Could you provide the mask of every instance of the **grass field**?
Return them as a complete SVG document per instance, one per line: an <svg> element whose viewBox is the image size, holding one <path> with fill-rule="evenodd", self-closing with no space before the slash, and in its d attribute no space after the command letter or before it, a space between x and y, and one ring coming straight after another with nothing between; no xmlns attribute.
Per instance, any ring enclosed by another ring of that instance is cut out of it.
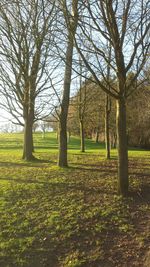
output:
<svg viewBox="0 0 150 267"><path fill-rule="evenodd" d="M31 162L25 162L21 159L22 153L22 142L23 138L22 134L0 134L0 247L0 267L47 267L84 267L125 267L139 266L143 267L144 258L150 242L150 151L138 150L133 149L129 151L129 160L130 194L128 198L122 198L116 194L117 182L117 158L115 149L111 152L112 157L110 161L105 160L105 151L103 145L96 144L90 140L86 140L86 153L80 153L80 144L78 137L72 137L69 146L69 168L61 169L57 166L57 152L58 146L55 133L47 133L44 140L41 134L36 133L34 137L35 143L35 156L38 160Z"/></svg>

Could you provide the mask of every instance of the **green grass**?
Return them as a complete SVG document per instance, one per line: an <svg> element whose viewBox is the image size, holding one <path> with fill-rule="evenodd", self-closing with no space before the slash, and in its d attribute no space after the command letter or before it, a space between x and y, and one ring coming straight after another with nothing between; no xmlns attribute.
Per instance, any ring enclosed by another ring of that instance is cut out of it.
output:
<svg viewBox="0 0 150 267"><path fill-rule="evenodd" d="M103 144L96 144L90 140L86 140L86 153L80 153L80 142L78 137L71 137L68 156L69 164L69 168L61 169L57 166L58 145L55 133L47 133L44 140L42 134L38 133L34 135L35 147L35 155L38 161L30 162L25 162L21 159L23 134L0 134L0 243L0 266L5 267L17 266L18 267L43 267L47 266L52 267L72 267L83 266L88 267L115 266L123 266L124 262L128 266L134 266L137 261L142 262L142 257L148 246L148 241L150 237L147 227L150 216L150 151L136 150L129 150L129 156L130 196L127 198L123 198L116 195L117 181L117 155L115 150L112 151L112 160L105 160L105 152Z"/></svg>

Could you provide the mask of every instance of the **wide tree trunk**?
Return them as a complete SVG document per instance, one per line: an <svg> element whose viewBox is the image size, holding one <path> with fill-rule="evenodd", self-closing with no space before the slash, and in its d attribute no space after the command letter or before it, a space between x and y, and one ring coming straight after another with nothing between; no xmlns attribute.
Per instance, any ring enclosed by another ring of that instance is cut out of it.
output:
<svg viewBox="0 0 150 267"><path fill-rule="evenodd" d="M81 152L85 152L85 146L84 133L84 127L82 119L80 122L80 140L81 144L80 142L80 148Z"/></svg>
<svg viewBox="0 0 150 267"><path fill-rule="evenodd" d="M120 96L120 98L117 102L117 138L118 146L117 144L118 150L118 193L122 195L127 195L128 193L128 188L129 184L128 177L128 152L127 143L126 124L126 105L125 101L123 97L121 98Z"/></svg>
<svg viewBox="0 0 150 267"><path fill-rule="evenodd" d="M32 124L29 119L27 119L25 120L24 133L24 139L23 154L23 159L28 160L26 161L30 161L34 159L34 157L32 153L33 151L33 141L32 128Z"/></svg>
<svg viewBox="0 0 150 267"><path fill-rule="evenodd" d="M28 94L26 97L26 103L28 103L24 105L23 113L24 121L24 139L23 152L23 156L22 158L28 161L32 161L34 159L33 152L34 148L33 141L33 133L34 115L34 99L32 100L33 99L28 100ZM30 93L30 97L31 99L31 95Z"/></svg>
<svg viewBox="0 0 150 267"><path fill-rule="evenodd" d="M105 111L105 139L106 155L106 159L110 159L110 130L109 126L110 120L110 114L109 101L109 97L110 96L106 95Z"/></svg>

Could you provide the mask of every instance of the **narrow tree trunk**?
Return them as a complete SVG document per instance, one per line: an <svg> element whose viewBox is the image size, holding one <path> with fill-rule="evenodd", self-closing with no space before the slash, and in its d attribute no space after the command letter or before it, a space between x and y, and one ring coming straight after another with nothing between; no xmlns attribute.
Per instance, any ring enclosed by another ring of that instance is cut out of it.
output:
<svg viewBox="0 0 150 267"><path fill-rule="evenodd" d="M84 127L83 122L84 121L80 120L80 142L81 140L80 148L81 152L85 152L85 146L84 133Z"/></svg>
<svg viewBox="0 0 150 267"><path fill-rule="evenodd" d="M106 159L110 159L110 128L109 130L110 117L109 102L109 97L110 96L106 95L106 99L105 110L105 138L106 154Z"/></svg>
<svg viewBox="0 0 150 267"><path fill-rule="evenodd" d="M43 130L42 134L42 138L45 139L45 130Z"/></svg>
<svg viewBox="0 0 150 267"><path fill-rule="evenodd" d="M117 138L118 146L117 144L118 150L118 193L122 195L127 195L128 193L128 188L129 184L128 177L128 154L127 143L126 124L126 107L124 98L119 98L121 99L117 100Z"/></svg>
<svg viewBox="0 0 150 267"><path fill-rule="evenodd" d="M101 116L101 108L99 104L98 109L98 125L97 123L98 126L96 130L96 139L95 140L97 144L99 141L100 129L101 119L100 114Z"/></svg>
<svg viewBox="0 0 150 267"><path fill-rule="evenodd" d="M33 135L33 130L32 132L32 152L34 152L34 148Z"/></svg>
<svg viewBox="0 0 150 267"><path fill-rule="evenodd" d="M69 145L70 141L71 134L70 130L68 130L67 135L67 142Z"/></svg>
<svg viewBox="0 0 150 267"><path fill-rule="evenodd" d="M112 148L116 148L117 146L117 134L116 133L112 133Z"/></svg>
<svg viewBox="0 0 150 267"><path fill-rule="evenodd" d="M96 135L95 142L98 143L99 141L99 128L98 127L96 131Z"/></svg>
<svg viewBox="0 0 150 267"><path fill-rule="evenodd" d="M28 119L25 120L24 133L24 140L23 155L23 159L27 160L28 161L34 160L33 159L34 157L32 153L33 148L33 144L32 129L32 125Z"/></svg>
<svg viewBox="0 0 150 267"><path fill-rule="evenodd" d="M58 128L56 132L56 141L59 142L59 125Z"/></svg>

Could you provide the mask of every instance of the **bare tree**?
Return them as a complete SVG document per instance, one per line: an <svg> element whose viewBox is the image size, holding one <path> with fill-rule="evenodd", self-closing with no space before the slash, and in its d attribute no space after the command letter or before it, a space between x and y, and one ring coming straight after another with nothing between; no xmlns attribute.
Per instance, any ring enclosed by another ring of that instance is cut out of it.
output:
<svg viewBox="0 0 150 267"><path fill-rule="evenodd" d="M9 3L3 0L0 5L0 65L0 76L1 86L0 86L3 96L3 101L1 104L3 108L8 110L16 121L13 121L23 126L24 126L24 141L23 158L27 160L32 160L33 156L32 152L33 148L33 141L32 130L33 124L43 111L45 105L44 98L44 92L49 89L50 86L47 74L51 64L53 38L53 33L56 15L55 8L55 1L33 1L29 0L21 1L12 1ZM52 67L49 74L52 72Z"/></svg>
<svg viewBox="0 0 150 267"><path fill-rule="evenodd" d="M64 76L63 93L60 107L59 122L59 152L58 165L61 167L67 167L68 164L67 159L67 120L69 104L70 90L71 81L72 67L73 53L74 41L74 37L75 35L78 22L78 0L72 0L70 4L70 8L66 0L62 0L61 3L61 7L66 24L67 30L67 38L65 62L65 71Z"/></svg>
<svg viewBox="0 0 150 267"><path fill-rule="evenodd" d="M128 193L128 188L129 184L128 177L128 155L127 146L126 123L126 105L128 96L133 92L132 85L142 71L144 65L147 60L150 46L149 38L150 30L150 4L148 0L143 1L143 0L138 1L124 0L120 1L116 0L96 1L91 0L89 1L82 1L84 8L83 14L79 24L80 28L76 37L76 48L89 72L93 77L93 82L98 84L103 91L116 99L117 105L117 118L118 152L118 193L125 195ZM107 80L107 67L109 64L111 75L115 75L117 80L117 88L110 84ZM127 73L132 70L134 74L129 84L127 84ZM109 52L107 49L107 42L110 42L112 53L111 58L111 62L109 62ZM102 76L109 86L109 88L101 82ZM89 53L89 60L86 59L85 54ZM80 37L80 31L82 34L82 40Z"/></svg>

